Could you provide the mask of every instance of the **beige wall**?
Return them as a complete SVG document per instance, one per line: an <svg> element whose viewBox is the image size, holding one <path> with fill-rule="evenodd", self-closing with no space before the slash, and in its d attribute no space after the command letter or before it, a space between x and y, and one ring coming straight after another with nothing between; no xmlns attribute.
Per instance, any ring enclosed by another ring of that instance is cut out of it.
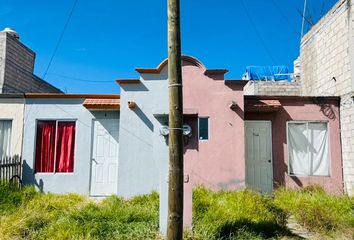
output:
<svg viewBox="0 0 354 240"><path fill-rule="evenodd" d="M22 98L0 98L0 120L3 119L11 119L12 121L11 143L11 155L15 155L16 154L21 155L22 144L23 122L24 99Z"/></svg>

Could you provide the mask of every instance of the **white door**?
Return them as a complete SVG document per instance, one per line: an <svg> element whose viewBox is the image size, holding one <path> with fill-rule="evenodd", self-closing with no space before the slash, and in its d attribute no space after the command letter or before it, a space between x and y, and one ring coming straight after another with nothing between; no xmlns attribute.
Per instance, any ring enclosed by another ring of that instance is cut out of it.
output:
<svg viewBox="0 0 354 240"><path fill-rule="evenodd" d="M246 155L246 184L249 188L266 193L271 193L273 189L273 178L272 155L272 147L271 140L272 142L271 131L271 121L245 121L246 147L245 153Z"/></svg>
<svg viewBox="0 0 354 240"><path fill-rule="evenodd" d="M118 143L118 138L119 124L118 119L98 119L94 121L93 146L92 160L91 167L91 189L90 196L105 196L115 194L117 193L118 169L118 150L119 152Z"/></svg>

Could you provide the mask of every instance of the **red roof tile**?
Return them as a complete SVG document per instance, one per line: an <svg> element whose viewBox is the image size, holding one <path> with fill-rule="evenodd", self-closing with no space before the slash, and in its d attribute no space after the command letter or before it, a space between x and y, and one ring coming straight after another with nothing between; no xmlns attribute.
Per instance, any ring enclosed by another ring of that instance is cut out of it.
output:
<svg viewBox="0 0 354 240"><path fill-rule="evenodd" d="M88 109L104 109L119 110L120 108L120 99L95 99L89 98L84 100L83 106L84 106Z"/></svg>

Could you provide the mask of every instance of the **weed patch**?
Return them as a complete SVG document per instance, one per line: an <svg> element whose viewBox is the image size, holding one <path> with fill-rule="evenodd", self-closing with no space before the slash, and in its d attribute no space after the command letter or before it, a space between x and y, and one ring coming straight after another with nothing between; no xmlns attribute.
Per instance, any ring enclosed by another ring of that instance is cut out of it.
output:
<svg viewBox="0 0 354 240"><path fill-rule="evenodd" d="M193 211L194 233L196 238L203 239L253 239L276 238L277 236L292 235L286 228L286 221L287 217L286 212L274 205L271 198L248 190L244 190L235 192L213 192L199 186L193 193Z"/></svg>
<svg viewBox="0 0 354 240"><path fill-rule="evenodd" d="M324 190L319 187L310 187L299 190L278 189L274 194L274 201L275 205L287 212L289 214L293 215L299 223L314 232L332 235L340 231L341 232L345 231L354 232L354 198L346 196L332 196L324 192Z"/></svg>

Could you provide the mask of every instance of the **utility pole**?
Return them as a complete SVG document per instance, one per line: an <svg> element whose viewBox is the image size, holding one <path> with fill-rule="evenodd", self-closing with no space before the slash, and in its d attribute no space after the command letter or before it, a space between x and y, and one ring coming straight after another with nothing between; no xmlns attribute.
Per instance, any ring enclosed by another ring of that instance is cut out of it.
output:
<svg viewBox="0 0 354 240"><path fill-rule="evenodd" d="M167 240L182 240L183 236L183 106L182 79L181 56L180 18L180 0L168 0L168 54L169 108L169 179L168 202L168 213L167 236Z"/></svg>

